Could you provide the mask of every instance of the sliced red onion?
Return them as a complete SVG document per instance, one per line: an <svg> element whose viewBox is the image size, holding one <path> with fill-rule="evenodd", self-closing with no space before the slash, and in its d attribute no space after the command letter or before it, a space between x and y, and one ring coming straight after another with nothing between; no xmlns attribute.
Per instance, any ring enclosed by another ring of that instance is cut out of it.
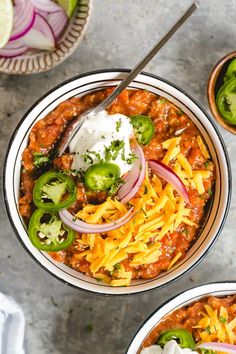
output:
<svg viewBox="0 0 236 354"><path fill-rule="evenodd" d="M20 41L24 44L32 48L35 48L43 50L49 50L55 47L55 39L51 28L44 18L40 15L36 14L34 25L33 27Z"/></svg>
<svg viewBox="0 0 236 354"><path fill-rule="evenodd" d="M131 169L127 175L123 179L124 183L125 182L120 188L118 192L118 196L120 200L126 196L129 192L132 187L136 184L140 174L140 160L137 158L134 163Z"/></svg>
<svg viewBox="0 0 236 354"><path fill-rule="evenodd" d="M36 9L48 12L53 12L60 11L62 10L60 6L50 0L30 0L33 5L34 5Z"/></svg>
<svg viewBox="0 0 236 354"><path fill-rule="evenodd" d="M121 187L118 192L118 196L120 200L123 204L127 202L134 197L140 188L143 182L145 175L146 162L144 154L142 148L138 145L134 152L137 157L128 175L125 179L125 182Z"/></svg>
<svg viewBox="0 0 236 354"><path fill-rule="evenodd" d="M207 342L199 344L195 347L198 349L199 348L203 348L208 349L219 352L222 352L236 354L236 345L228 344L229 343L211 342Z"/></svg>
<svg viewBox="0 0 236 354"><path fill-rule="evenodd" d="M46 21L47 19L47 17L49 13L45 11L39 10L35 8L36 15L37 14L38 14L42 16Z"/></svg>
<svg viewBox="0 0 236 354"><path fill-rule="evenodd" d="M9 41L13 41L25 35L32 27L34 23L35 19L35 12L33 4L28 0L15 0L14 2L13 15L13 29L12 34Z"/></svg>
<svg viewBox="0 0 236 354"><path fill-rule="evenodd" d="M67 24L68 19L64 11L63 10L61 11L53 12L48 14L47 19L48 24L49 24L52 29L53 32L56 39L60 37L60 36L64 30Z"/></svg>
<svg viewBox="0 0 236 354"><path fill-rule="evenodd" d="M10 58L19 56L26 52L29 48L27 46L20 43L18 42L20 41L12 41L14 42L9 42L4 48L0 49L0 57Z"/></svg>
<svg viewBox="0 0 236 354"><path fill-rule="evenodd" d="M188 204L190 202L188 192L185 186L181 180L175 173L175 172L166 165L161 162L152 160L148 161L149 166L152 170L155 173L160 177L165 180L172 185Z"/></svg>
<svg viewBox="0 0 236 354"><path fill-rule="evenodd" d="M102 233L110 231L118 228L124 225L125 224L134 216L132 212L134 208L132 207L126 214L117 220L113 222L105 224L90 224L77 219L75 221L75 217L69 212L66 209L59 211L59 215L62 221L69 227L73 230L78 232L81 233Z"/></svg>

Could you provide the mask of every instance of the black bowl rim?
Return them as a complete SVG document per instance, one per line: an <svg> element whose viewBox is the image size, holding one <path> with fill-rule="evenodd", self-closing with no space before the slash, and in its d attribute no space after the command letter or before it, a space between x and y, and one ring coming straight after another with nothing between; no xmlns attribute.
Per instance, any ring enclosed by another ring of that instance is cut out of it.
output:
<svg viewBox="0 0 236 354"><path fill-rule="evenodd" d="M74 76L71 78L62 82L41 96L25 113L17 125L10 139L7 149L4 162L3 171L3 193L6 211L14 232L20 243L34 261L42 267L46 272L65 284L77 289L99 296L103 296L120 297L143 294L144 293L154 291L159 288L169 285L195 268L206 256L212 248L220 235L225 224L229 211L232 193L232 174L230 162L226 146L222 137L215 123L206 110L190 95L186 91L169 81L156 75L145 72L141 72L141 74L161 81L173 87L179 91L192 101L204 114L212 125L217 135L223 149L226 160L228 172L228 191L227 202L224 215L222 219L221 224L214 238L209 246L193 264L181 274L163 284L158 285L153 288L135 292L136 293L116 294L111 294L85 289L73 284L69 283L53 273L37 260L27 248L21 238L11 216L10 207L7 198L7 194L5 186L6 184L6 168L9 152L13 141L18 130L22 123L33 109L45 98L59 88L71 82L81 78L96 74L109 73L128 73L132 70L123 68L114 68L110 69L102 69L88 72Z"/></svg>

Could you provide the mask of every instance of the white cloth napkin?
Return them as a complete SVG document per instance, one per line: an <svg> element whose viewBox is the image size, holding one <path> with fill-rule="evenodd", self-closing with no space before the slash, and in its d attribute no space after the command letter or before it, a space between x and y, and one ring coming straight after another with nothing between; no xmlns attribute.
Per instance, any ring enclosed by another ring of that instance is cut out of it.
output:
<svg viewBox="0 0 236 354"><path fill-rule="evenodd" d="M24 315L21 309L11 297L8 297L0 293L0 354L24 354L25 352L23 347L25 326L25 320Z"/></svg>

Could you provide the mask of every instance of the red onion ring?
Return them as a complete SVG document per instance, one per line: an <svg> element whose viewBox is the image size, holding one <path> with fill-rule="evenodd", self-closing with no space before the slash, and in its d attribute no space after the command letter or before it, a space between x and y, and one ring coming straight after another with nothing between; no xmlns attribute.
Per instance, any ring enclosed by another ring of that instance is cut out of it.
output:
<svg viewBox="0 0 236 354"><path fill-rule="evenodd" d="M149 166L152 170L155 173L160 177L165 180L173 186L177 191L184 199L187 203L190 203L188 192L185 186L181 180L175 173L173 170L172 170L166 165L161 162L152 160L148 161Z"/></svg>
<svg viewBox="0 0 236 354"><path fill-rule="evenodd" d="M0 50L0 57L10 58L19 56L20 55L24 53L28 50L28 47L24 45L18 41L12 41L14 42L10 42L2 48Z"/></svg>
<svg viewBox="0 0 236 354"><path fill-rule="evenodd" d="M140 168L139 170L140 164L140 160L137 158L134 163L131 169L127 175L123 179L124 183L125 182L120 188L118 192L118 196L120 200L126 196L129 192L132 187L136 184L140 174Z"/></svg>
<svg viewBox="0 0 236 354"><path fill-rule="evenodd" d="M48 12L48 13L51 12L61 11L63 9L60 6L53 2L49 0L30 0L35 7L37 9Z"/></svg>
<svg viewBox="0 0 236 354"><path fill-rule="evenodd" d="M90 224L82 221L78 219L75 220L75 217L68 211L66 209L59 211L59 215L62 221L69 227L73 230L78 232L81 233L102 233L110 231L118 228L122 226L128 222L134 215L132 212L133 212L134 207L132 207L126 214L117 220L113 222L105 224Z"/></svg>
<svg viewBox="0 0 236 354"><path fill-rule="evenodd" d="M55 38L53 32L51 28L47 22L42 16L37 13L35 17L35 20L33 28L20 40L21 42L29 47L34 48L45 50L51 49L56 46L55 45Z"/></svg>
<svg viewBox="0 0 236 354"><path fill-rule="evenodd" d="M199 348L203 348L208 349L219 352L222 352L236 354L236 345L229 344L225 343L215 342L207 342L199 344L195 347L198 349Z"/></svg>
<svg viewBox="0 0 236 354"><path fill-rule="evenodd" d="M33 4L28 0L15 0L14 5L15 3L13 10L13 29L12 34L9 41L13 41L25 35L32 27L34 23L35 19L35 12Z"/></svg>
<svg viewBox="0 0 236 354"><path fill-rule="evenodd" d="M52 30L55 38L59 38L66 26L68 19L64 11L59 11L55 12L49 13L46 19Z"/></svg>
<svg viewBox="0 0 236 354"><path fill-rule="evenodd" d="M35 8L35 12L40 15L46 20L47 20L48 12L40 10L39 10Z"/></svg>
<svg viewBox="0 0 236 354"><path fill-rule="evenodd" d="M145 175L145 171L146 163L144 154L142 148L138 145L134 152L137 157L137 158L132 167L128 175L125 179L125 183L121 186L118 192L118 196L120 200L123 204L127 202L134 197L140 188L143 182Z"/></svg>

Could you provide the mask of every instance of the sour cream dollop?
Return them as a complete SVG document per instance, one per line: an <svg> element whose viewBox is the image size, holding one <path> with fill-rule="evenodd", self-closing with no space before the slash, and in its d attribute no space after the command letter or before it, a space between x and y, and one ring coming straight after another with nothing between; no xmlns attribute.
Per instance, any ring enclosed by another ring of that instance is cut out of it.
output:
<svg viewBox="0 0 236 354"><path fill-rule="evenodd" d="M124 115L117 113L118 114L109 115L106 111L102 111L94 116L88 116L83 123L81 127L69 146L70 153L74 153L73 157L72 168L74 170L84 171L93 164L100 162L99 160L105 160L106 155L109 150L114 157L114 146L123 146L115 150L118 152L116 158L109 161L118 165L121 171L121 176L131 169L132 165L129 160L132 155L130 144L130 139L133 135L133 128L129 118Z"/></svg>
<svg viewBox="0 0 236 354"><path fill-rule="evenodd" d="M171 340L165 344L164 348L162 348L158 345L154 345L147 347L143 349L142 350L140 354L200 354L196 351L192 351L191 349L187 348L181 348L175 340Z"/></svg>

